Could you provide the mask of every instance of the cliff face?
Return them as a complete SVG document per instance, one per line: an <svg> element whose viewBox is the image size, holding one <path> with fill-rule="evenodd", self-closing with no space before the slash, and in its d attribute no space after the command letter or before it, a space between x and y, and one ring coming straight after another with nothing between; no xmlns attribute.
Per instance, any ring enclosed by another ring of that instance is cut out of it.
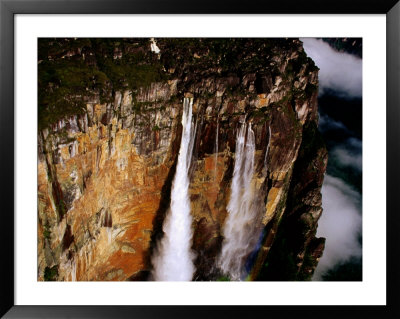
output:
<svg viewBox="0 0 400 319"><path fill-rule="evenodd" d="M309 279L323 251L324 240L315 238L317 222L322 211L320 190L327 161L327 152L317 130L317 102L318 70L305 55L300 40L290 39L159 39L156 44L160 52L155 51L148 39L112 40L43 40L39 42L39 92L39 123L38 146L38 280L146 280L151 267L151 258L156 242L163 236L162 223L169 206L171 186L175 171L181 136L182 98L186 96L194 96L193 111L196 129L190 175L190 196L193 221L193 248L197 255L195 280L217 280L221 274L214 265L223 241L222 232L227 212L234 161L237 129L242 121L252 122L256 142L255 169L252 183L260 211L256 226L261 232L256 249L249 259L250 280L286 280ZM78 73L71 65L85 71L76 82L69 72Z"/></svg>

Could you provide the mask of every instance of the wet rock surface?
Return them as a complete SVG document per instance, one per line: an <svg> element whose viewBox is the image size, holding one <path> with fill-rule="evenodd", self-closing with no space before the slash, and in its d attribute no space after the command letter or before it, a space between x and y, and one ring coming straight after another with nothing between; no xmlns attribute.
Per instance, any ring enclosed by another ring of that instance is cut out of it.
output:
<svg viewBox="0 0 400 319"><path fill-rule="evenodd" d="M156 241L162 237L162 223L169 206L171 185L175 170L182 131L182 98L189 93L194 97L193 113L196 130L190 174L190 196L193 221L193 249L197 254L195 280L217 280L221 275L215 265L223 241L222 230L227 213L234 162L237 131L241 122L251 122L255 137L255 171L252 183L261 207L260 226L263 230L259 245L251 258L250 280L304 280L310 278L323 251L324 240L315 237L318 219L322 211L320 190L327 162L327 152L317 129L318 68L305 55L301 42L295 39L156 39L160 53L152 52L149 39L115 40L102 46L101 41L78 42L59 40L58 50L54 50L56 39L42 44L46 54L39 54L39 72L48 74L51 68L68 68L77 63L94 72L94 85L83 89L79 96L71 97L67 102L81 101L79 108L67 107L68 112L52 112L54 106L63 107L58 102L42 101L38 140L38 280L146 280L151 269L151 257ZM129 68L135 56L137 78L126 79L127 85L116 82L106 67L109 58L122 67ZM58 82L46 79L41 87L52 91ZM283 260L289 265L287 270L279 272ZM98 84L101 73L106 75L102 85Z"/></svg>

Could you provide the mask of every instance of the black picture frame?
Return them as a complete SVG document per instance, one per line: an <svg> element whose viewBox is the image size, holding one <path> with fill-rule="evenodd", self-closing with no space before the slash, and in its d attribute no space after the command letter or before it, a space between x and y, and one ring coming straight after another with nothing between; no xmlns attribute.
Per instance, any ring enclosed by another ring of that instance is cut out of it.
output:
<svg viewBox="0 0 400 319"><path fill-rule="evenodd" d="M170 318L239 318L260 316L270 318L311 318L315 317L334 318L400 318L399 269L399 250L397 246L400 241L399 230L399 205L397 199L397 182L399 175L400 152L398 138L400 134L400 64L400 3L396 0L348 0L315 0L301 1L291 0L271 1L267 0L261 1L254 0L240 1L203 0L198 2L183 0L133 0L56 0L50 1L28 0L0 0L0 39L1 43L0 58L0 148L2 152L0 159L1 201L2 206L1 213L2 229L0 233L2 246L1 259L1 281L0 314L6 318ZM262 14L322 13L339 14L386 14L387 22L387 111L386 152L387 200L386 206L387 222L387 306L215 306L16 306L14 302L14 178L15 174L14 157L14 20L15 14L40 14L115 14L122 13L147 14L227 14L231 13Z"/></svg>

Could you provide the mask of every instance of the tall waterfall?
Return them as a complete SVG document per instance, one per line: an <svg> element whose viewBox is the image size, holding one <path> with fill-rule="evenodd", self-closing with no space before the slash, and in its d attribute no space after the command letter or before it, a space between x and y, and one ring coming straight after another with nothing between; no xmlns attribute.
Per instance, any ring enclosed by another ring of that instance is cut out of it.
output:
<svg viewBox="0 0 400 319"><path fill-rule="evenodd" d="M194 254L191 249L193 235L191 228L192 220L190 212L189 187L189 180L188 173L190 165L193 148L194 130L192 130L192 112L193 98L185 98L183 105L182 125L183 129L176 171L172 185L171 196L171 205L163 225L164 236L160 242L152 259L154 269L152 274L155 281L191 281L195 270L193 264Z"/></svg>
<svg viewBox="0 0 400 319"><path fill-rule="evenodd" d="M216 133L215 150L215 156L214 161L215 159L214 170L214 176L216 179L217 174L217 170L218 152L218 145L219 127L219 116L218 114L217 121Z"/></svg>
<svg viewBox="0 0 400 319"><path fill-rule="evenodd" d="M254 203L254 188L251 182L254 171L255 137L251 124L242 123L237 135L234 169L232 182L230 199L227 207L228 215L223 230L224 240L222 246L222 250L218 260L218 265L224 274L229 275L232 280L241 280L246 274L245 267L246 259L254 248L257 243L258 236L255 234L257 221L258 210Z"/></svg>
<svg viewBox="0 0 400 319"><path fill-rule="evenodd" d="M267 174L267 159L269 151L271 139L271 128L269 125L268 130L269 131L268 138L268 142L264 158L264 166L265 174Z"/></svg>

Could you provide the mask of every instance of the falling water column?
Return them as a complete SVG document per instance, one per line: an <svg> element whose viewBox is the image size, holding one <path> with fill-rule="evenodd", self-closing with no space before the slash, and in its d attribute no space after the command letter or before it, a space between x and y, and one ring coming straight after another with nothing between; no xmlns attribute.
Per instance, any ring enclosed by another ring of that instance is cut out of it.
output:
<svg viewBox="0 0 400 319"><path fill-rule="evenodd" d="M219 114L217 117L216 138L215 145L215 155L214 162L215 160L214 167L214 177L216 180L217 176L217 171L218 153L218 145L219 127Z"/></svg>
<svg viewBox="0 0 400 319"><path fill-rule="evenodd" d="M172 186L171 195L171 205L163 225L164 236L160 242L152 259L154 269L152 274L155 281L187 281L191 280L195 269L193 263L194 255L191 249L193 236L191 228L192 220L190 212L189 187L189 180L188 173L191 159L193 144L191 141L194 137L192 130L192 111L193 99L185 98L183 106L182 124L183 128L177 166Z"/></svg>
<svg viewBox="0 0 400 319"><path fill-rule="evenodd" d="M224 239L220 256L219 257L218 264L223 273L229 275L232 280L241 280L245 275L245 263L248 256L254 248L258 236L255 228L257 213L257 209L253 206L254 192L251 181L253 176L254 168L255 140L254 132L251 127L251 123L247 125L242 123L237 135L235 155L235 160L230 199L227 207L228 215L224 226L223 233Z"/></svg>

